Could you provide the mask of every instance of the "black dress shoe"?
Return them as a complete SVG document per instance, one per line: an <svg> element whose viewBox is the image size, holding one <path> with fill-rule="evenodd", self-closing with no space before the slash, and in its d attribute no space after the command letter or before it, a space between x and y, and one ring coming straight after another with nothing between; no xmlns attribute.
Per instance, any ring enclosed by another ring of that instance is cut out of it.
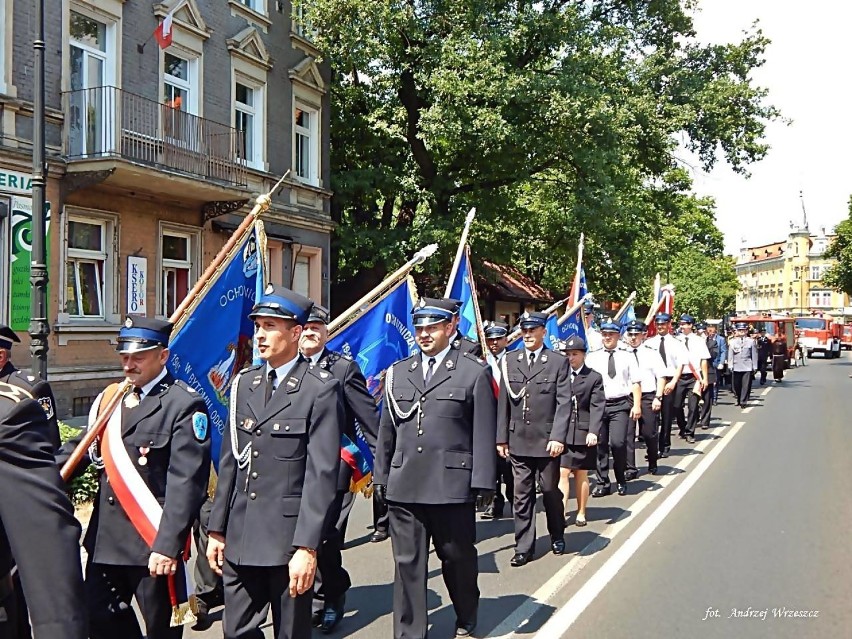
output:
<svg viewBox="0 0 852 639"><path fill-rule="evenodd" d="M211 619L208 613L208 606L202 599L197 599L198 612L197 612L195 624L191 628L193 631L204 631L210 628L213 624L213 619Z"/></svg>
<svg viewBox="0 0 852 639"><path fill-rule="evenodd" d="M659 458L667 458L669 455L668 451L664 449L659 452Z"/></svg>
<svg viewBox="0 0 852 639"><path fill-rule="evenodd" d="M513 567L520 567L525 565L533 559L533 555L532 551L527 553L515 553L515 554L510 561L510 565Z"/></svg>
<svg viewBox="0 0 852 639"><path fill-rule="evenodd" d="M610 494L611 490L610 486L597 485L593 490L591 495L596 498L605 496Z"/></svg>
<svg viewBox="0 0 852 639"><path fill-rule="evenodd" d="M311 622L312 627L316 628L320 628L323 622L324 610L320 609L315 611L312 613Z"/></svg>
<svg viewBox="0 0 852 639"><path fill-rule="evenodd" d="M634 480L638 478L639 474L638 470L630 470L625 472L625 480L628 481Z"/></svg>
<svg viewBox="0 0 852 639"><path fill-rule="evenodd" d="M566 546L564 538L556 538L551 540L551 548L554 555L560 555L564 554Z"/></svg>
<svg viewBox="0 0 852 639"><path fill-rule="evenodd" d="M691 444L695 444L696 442L696 440L694 436L690 435L686 437L686 439L687 443Z"/></svg>
<svg viewBox="0 0 852 639"><path fill-rule="evenodd" d="M344 617L345 605L345 594L332 604L327 604L323 612L321 631L325 634L329 634L337 627Z"/></svg>
<svg viewBox="0 0 852 639"><path fill-rule="evenodd" d="M471 636L474 630L476 625L476 621L466 623L457 625L455 633L455 637L466 637Z"/></svg>
<svg viewBox="0 0 852 639"><path fill-rule="evenodd" d="M654 466L655 467L649 467L649 471L648 469L649 474L653 475L657 475L659 471L658 472L658 467Z"/></svg>
<svg viewBox="0 0 852 639"><path fill-rule="evenodd" d="M379 529L374 532L370 539L370 543L378 543L387 540L389 535L388 531Z"/></svg>
<svg viewBox="0 0 852 639"><path fill-rule="evenodd" d="M621 496L623 496L627 494L627 489L626 484L618 484L617 487L617 494Z"/></svg>

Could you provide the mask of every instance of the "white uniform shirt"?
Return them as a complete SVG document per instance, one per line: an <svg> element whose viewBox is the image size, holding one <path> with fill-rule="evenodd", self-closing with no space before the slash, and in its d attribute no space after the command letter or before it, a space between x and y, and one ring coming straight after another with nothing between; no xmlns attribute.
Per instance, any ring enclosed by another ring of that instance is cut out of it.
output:
<svg viewBox="0 0 852 639"><path fill-rule="evenodd" d="M686 357L683 363L682 376L694 374L699 380L701 376L701 360L710 360L710 354L705 339L693 333L688 335L682 333L678 338L683 344Z"/></svg>
<svg viewBox="0 0 852 639"><path fill-rule="evenodd" d="M617 348L613 351L616 371L614 379L609 377L608 371L610 350L600 349L588 353L585 361L586 365L600 373L603 378L605 396L607 400L629 396L633 391L633 384L641 382L639 368L634 357L623 350Z"/></svg>
<svg viewBox="0 0 852 639"><path fill-rule="evenodd" d="M624 351L638 363L641 389L641 393L656 392L658 379L666 377L666 368L664 363L658 352L653 348L648 346L643 343L636 349L626 343L623 347Z"/></svg>
<svg viewBox="0 0 852 639"><path fill-rule="evenodd" d="M683 345L677 338L670 334L663 336L658 334L645 341L643 345L654 349L662 356L660 349L661 342L665 340L665 353L664 362L666 370L665 377L673 377L680 366L682 366L687 360Z"/></svg>

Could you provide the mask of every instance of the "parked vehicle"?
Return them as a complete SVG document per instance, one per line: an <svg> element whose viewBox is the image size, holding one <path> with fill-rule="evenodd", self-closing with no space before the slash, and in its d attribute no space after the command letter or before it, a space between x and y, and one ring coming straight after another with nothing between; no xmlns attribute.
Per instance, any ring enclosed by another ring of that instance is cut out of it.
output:
<svg viewBox="0 0 852 639"><path fill-rule="evenodd" d="M739 316L732 318L732 322L744 322L752 326L758 331L762 328L766 329L767 336L774 341L776 339L785 339L787 350L787 355L785 361L785 368L789 368L798 346L795 319L787 316L774 316L768 315Z"/></svg>
<svg viewBox="0 0 852 639"><path fill-rule="evenodd" d="M841 348L847 350L852 350L852 324L843 324L842 326L840 339L841 341Z"/></svg>
<svg viewBox="0 0 852 639"><path fill-rule="evenodd" d="M823 314L815 316L807 316L795 318L795 326L800 332L799 341L806 353L808 358L812 357L814 353L820 353L827 358L835 358L840 356L841 346L842 325L834 322L831 316Z"/></svg>

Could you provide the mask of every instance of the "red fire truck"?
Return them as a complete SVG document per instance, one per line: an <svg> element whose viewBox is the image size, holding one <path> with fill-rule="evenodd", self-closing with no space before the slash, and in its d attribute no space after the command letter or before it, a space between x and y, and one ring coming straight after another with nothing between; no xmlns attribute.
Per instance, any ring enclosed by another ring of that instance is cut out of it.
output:
<svg viewBox="0 0 852 639"><path fill-rule="evenodd" d="M799 317L795 319L795 326L799 333L798 342L805 351L809 359L815 353L822 353L825 358L835 358L840 356L841 345L842 325L834 322L833 318L825 313L820 315Z"/></svg>
<svg viewBox="0 0 852 639"><path fill-rule="evenodd" d="M852 350L852 324L843 324L840 338L841 342L841 347L846 350Z"/></svg>

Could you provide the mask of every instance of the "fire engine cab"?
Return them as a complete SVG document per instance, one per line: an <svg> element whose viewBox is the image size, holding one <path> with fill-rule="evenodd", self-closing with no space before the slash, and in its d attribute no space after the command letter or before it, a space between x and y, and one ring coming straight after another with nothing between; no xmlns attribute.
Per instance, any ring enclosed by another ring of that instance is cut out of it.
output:
<svg viewBox="0 0 852 639"><path fill-rule="evenodd" d="M835 358L840 356L842 329L843 325L835 322L831 316L824 314L819 315L799 317L795 319L795 325L799 334L798 343L806 353L808 358L812 357L814 353L822 353L825 358Z"/></svg>

